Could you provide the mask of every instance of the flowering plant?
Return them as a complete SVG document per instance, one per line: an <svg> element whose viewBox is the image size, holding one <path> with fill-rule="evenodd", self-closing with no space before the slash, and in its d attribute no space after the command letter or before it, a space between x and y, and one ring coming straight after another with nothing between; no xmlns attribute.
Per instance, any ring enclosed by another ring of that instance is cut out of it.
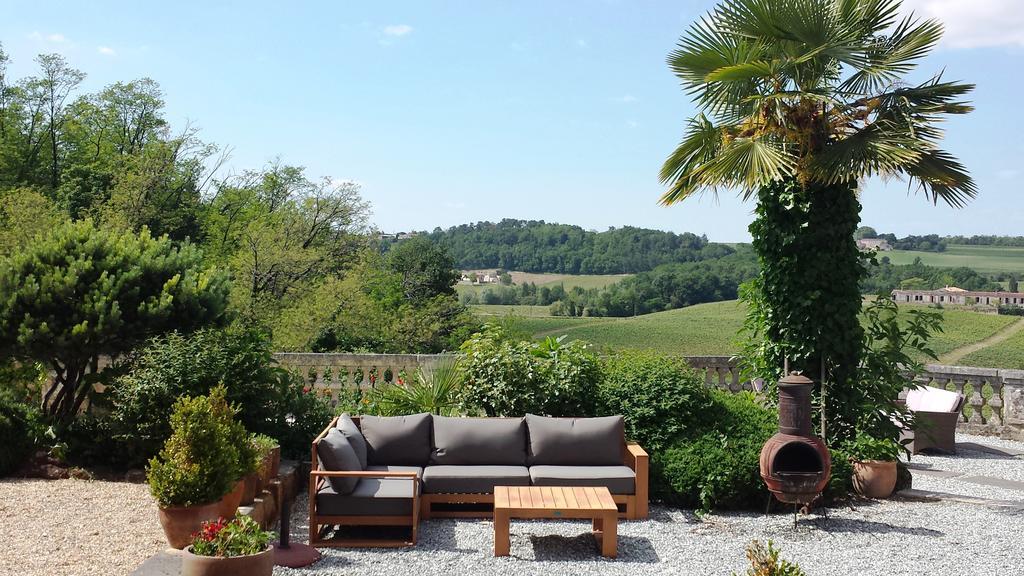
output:
<svg viewBox="0 0 1024 576"><path fill-rule="evenodd" d="M221 517L215 521L204 522L201 529L192 535L191 552L196 555L205 556L231 557L258 554L266 550L274 534L263 530L251 517L238 514L231 521Z"/></svg>

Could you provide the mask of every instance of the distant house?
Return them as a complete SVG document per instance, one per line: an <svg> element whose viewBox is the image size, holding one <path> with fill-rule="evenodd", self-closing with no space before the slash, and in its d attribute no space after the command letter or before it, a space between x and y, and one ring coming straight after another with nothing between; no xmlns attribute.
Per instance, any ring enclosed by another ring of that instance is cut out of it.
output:
<svg viewBox="0 0 1024 576"><path fill-rule="evenodd" d="M970 291L955 287L948 286L941 289L933 290L894 290L892 294L894 299L899 302L933 304L985 305L998 306L1019 306L1024 307L1024 293L1016 292L1004 292Z"/></svg>
<svg viewBox="0 0 1024 576"><path fill-rule="evenodd" d="M886 239L872 238L865 238L857 240L858 248L862 251L868 251L872 250L879 251L890 251L893 249Z"/></svg>

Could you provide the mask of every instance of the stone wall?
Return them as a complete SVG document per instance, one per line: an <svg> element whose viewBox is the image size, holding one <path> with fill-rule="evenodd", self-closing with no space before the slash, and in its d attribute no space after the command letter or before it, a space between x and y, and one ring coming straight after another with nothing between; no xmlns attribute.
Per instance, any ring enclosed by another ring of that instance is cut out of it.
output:
<svg viewBox="0 0 1024 576"><path fill-rule="evenodd" d="M961 392L967 397L959 429L967 431L1024 440L1024 370L1003 370L958 366L928 365L924 374L918 379L919 383ZM422 366L428 366L448 356L440 355L278 353L273 356L283 365L294 370L335 401L344 390L354 387L367 388L386 382L392 382ZM727 356L690 356L685 359L703 375L706 384L734 392L751 389L750 383L741 381L739 368L734 360Z"/></svg>

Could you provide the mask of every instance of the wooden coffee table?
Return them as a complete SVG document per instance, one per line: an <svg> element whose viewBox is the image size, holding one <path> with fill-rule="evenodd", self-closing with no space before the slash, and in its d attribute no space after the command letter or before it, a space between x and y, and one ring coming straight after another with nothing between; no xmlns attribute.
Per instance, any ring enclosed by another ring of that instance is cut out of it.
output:
<svg viewBox="0 0 1024 576"><path fill-rule="evenodd" d="M507 556L510 552L510 522L511 518L526 519L592 519L593 531L598 542L603 556L613 558L617 556L617 530L618 510L608 489L604 487L581 487L497 486L494 495L494 556Z"/></svg>

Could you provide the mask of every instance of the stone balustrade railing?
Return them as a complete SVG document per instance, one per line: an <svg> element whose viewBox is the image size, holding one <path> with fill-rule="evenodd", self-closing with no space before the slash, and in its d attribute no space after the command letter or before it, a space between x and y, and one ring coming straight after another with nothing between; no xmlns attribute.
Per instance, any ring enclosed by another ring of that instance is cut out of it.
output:
<svg viewBox="0 0 1024 576"><path fill-rule="evenodd" d="M925 371L918 379L919 383L964 393L966 401L960 425L961 430L1024 440L1024 370L1003 370L957 366L927 365ZM443 359L447 355L311 353L278 353L273 356L281 365L297 372L336 402L349 390L372 387L383 382L393 382L423 366L428 366ZM729 356L693 356L685 358L698 372L703 373L705 384L734 392L751 389L749 382L742 382L736 361Z"/></svg>

